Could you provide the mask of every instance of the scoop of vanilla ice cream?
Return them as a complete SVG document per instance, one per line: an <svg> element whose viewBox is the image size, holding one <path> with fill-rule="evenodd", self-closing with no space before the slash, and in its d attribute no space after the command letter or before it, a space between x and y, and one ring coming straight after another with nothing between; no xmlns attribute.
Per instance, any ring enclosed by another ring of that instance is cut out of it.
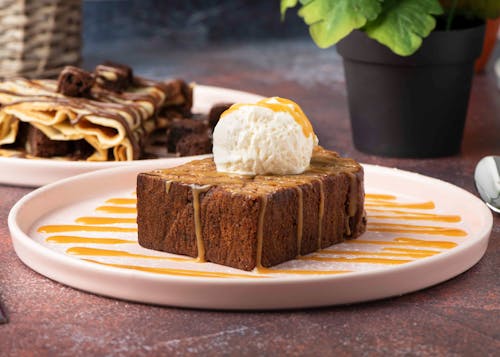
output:
<svg viewBox="0 0 500 357"><path fill-rule="evenodd" d="M213 135L213 153L217 171L221 172L248 175L258 175L273 174L282 175L303 173L310 164L313 148L318 142L311 125L298 105L288 100L275 97L260 101L255 104L237 104L224 113L215 128Z"/></svg>

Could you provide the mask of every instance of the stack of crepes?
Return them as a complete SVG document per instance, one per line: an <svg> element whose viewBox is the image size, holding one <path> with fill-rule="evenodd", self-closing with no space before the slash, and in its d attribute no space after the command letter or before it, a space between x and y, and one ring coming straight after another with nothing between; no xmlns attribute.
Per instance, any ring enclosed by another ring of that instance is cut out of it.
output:
<svg viewBox="0 0 500 357"><path fill-rule="evenodd" d="M67 159L81 159L89 161L123 161L141 158L146 139L150 133L162 126L161 112L176 110L190 111L192 103L192 88L182 80L154 81L133 76L130 67L107 63L97 67L93 74L74 67L63 70L58 80L30 80L19 78L5 80L0 82L0 156L45 157L63 157ZM73 155L75 150L81 152L82 144L86 152L83 156ZM48 150L43 149L44 142Z"/></svg>

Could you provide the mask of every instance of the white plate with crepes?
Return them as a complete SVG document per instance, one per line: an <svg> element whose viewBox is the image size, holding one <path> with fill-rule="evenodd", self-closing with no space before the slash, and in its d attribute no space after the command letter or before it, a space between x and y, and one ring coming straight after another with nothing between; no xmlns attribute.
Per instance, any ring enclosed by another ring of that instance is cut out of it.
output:
<svg viewBox="0 0 500 357"><path fill-rule="evenodd" d="M72 161L57 159L35 159L11 157L0 157L0 184L6 184L24 186L39 186L57 181L57 180L96 170L124 166L130 166L167 165L172 161L175 165L197 158L196 156L180 158L174 157L142 160L93 162L85 161ZM199 85L195 85L193 95L193 113L207 113L214 104L221 102L255 102L263 98L258 95L241 91L218 87Z"/></svg>
<svg viewBox="0 0 500 357"><path fill-rule="evenodd" d="M11 210L8 221L15 252L25 264L46 277L75 288L101 295L138 302L183 307L219 309L280 309L313 307L360 302L405 294L437 284L464 272L478 262L485 252L493 222L491 213L482 201L460 188L442 181L410 172L365 164L366 207L368 218L367 232L358 238L282 264L260 273L243 271L211 263L200 263L187 257L144 249L137 242L135 183L137 172L159 168L158 162L138 167L116 168L89 173L66 179L36 190L21 199ZM175 165L169 161L161 163L166 167Z"/></svg>

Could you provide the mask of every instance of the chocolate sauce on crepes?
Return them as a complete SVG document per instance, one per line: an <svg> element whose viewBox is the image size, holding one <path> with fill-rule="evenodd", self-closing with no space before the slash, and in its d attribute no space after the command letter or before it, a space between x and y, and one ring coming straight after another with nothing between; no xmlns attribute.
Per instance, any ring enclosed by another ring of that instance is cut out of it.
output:
<svg viewBox="0 0 500 357"><path fill-rule="evenodd" d="M127 90L128 87L132 85L133 79L133 71L129 66L109 61L107 61L102 64L98 65L95 70L96 80L97 84L105 89L117 92L121 92Z"/></svg>
<svg viewBox="0 0 500 357"><path fill-rule="evenodd" d="M22 78L14 78L0 82L0 149L5 149L16 141L18 122L25 122L40 129L52 140L87 140L98 151L110 153L103 156L91 155L88 160L104 160L109 156L120 154L115 160L125 160L140 159L147 136L157 128L157 115L165 106L184 104L192 100L192 95L179 96L180 86L177 79L164 82L156 81L133 76L126 66L108 63L92 75L78 68L68 67L62 72L58 82L51 80L30 80ZM107 75L111 80L115 78L120 81L119 88L97 82L97 74L103 75L103 69L114 75ZM87 88L95 76L96 82Z"/></svg>

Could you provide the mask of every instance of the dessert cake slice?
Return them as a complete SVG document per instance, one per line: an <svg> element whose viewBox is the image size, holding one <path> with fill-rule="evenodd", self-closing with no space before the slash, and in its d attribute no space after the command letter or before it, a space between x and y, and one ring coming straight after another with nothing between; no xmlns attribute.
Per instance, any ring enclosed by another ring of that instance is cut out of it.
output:
<svg viewBox="0 0 500 357"><path fill-rule="evenodd" d="M296 175L270 175L242 176L217 172L213 159L197 160L178 167L139 174L137 181L138 237L140 246L152 249L195 257L200 261L207 261L249 271L255 268L270 267L342 241L358 237L365 230L363 168L352 159L342 158L336 153L317 147L314 151L309 168L304 173Z"/></svg>

